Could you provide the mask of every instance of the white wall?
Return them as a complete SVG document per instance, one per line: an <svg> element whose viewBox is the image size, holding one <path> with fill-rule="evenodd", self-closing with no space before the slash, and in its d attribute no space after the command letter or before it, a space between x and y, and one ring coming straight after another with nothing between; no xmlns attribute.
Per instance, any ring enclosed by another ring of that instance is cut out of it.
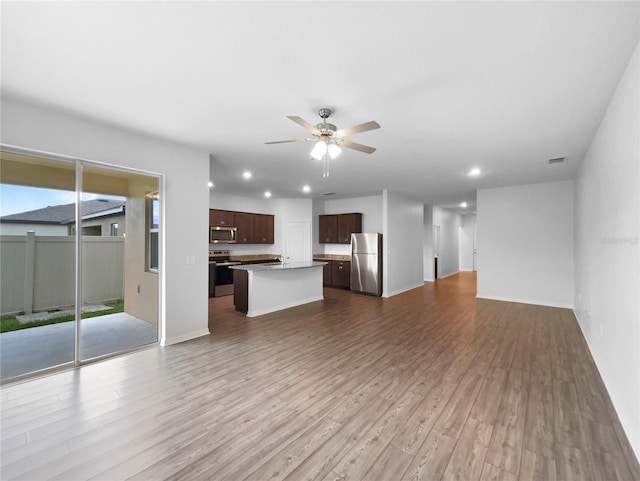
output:
<svg viewBox="0 0 640 481"><path fill-rule="evenodd" d="M640 264L639 248L640 198L640 138L639 53L637 47L588 151L575 180L575 312L624 429L637 457L640 458Z"/></svg>
<svg viewBox="0 0 640 481"><path fill-rule="evenodd" d="M565 181L483 190L477 192L477 232L478 254L477 263L478 274L477 297L559 307L573 307L573 181Z"/></svg>
<svg viewBox="0 0 640 481"><path fill-rule="evenodd" d="M423 277L424 281L435 281L434 266L434 257L433 234L433 207L429 205L424 205L423 209L423 226L424 230L423 243Z"/></svg>
<svg viewBox="0 0 640 481"><path fill-rule="evenodd" d="M219 192L212 189L210 193L210 208L274 215L274 244L229 244L224 246L211 244L210 249L227 249L233 254L266 254L283 255L285 250L286 230L287 221L309 222L310 236L313 241L313 227L312 199L258 199ZM311 247L307 256L311 259Z"/></svg>
<svg viewBox="0 0 640 481"><path fill-rule="evenodd" d="M383 213L382 217L383 227L383 297L389 297L423 285L423 265L419 261L423 255L423 244L424 224L423 203L394 192L383 190Z"/></svg>
<svg viewBox="0 0 640 481"><path fill-rule="evenodd" d="M434 206L433 211L433 226L440 226L439 250L438 255L438 278L446 277L455 274L459 272L459 228L462 224L462 216L459 214L450 210Z"/></svg>
<svg viewBox="0 0 640 481"><path fill-rule="evenodd" d="M254 213L267 214L275 214L275 203L276 199L260 199L236 195L234 194L220 192L214 189L210 189L209 200L209 207L213 209L229 210Z"/></svg>
<svg viewBox="0 0 640 481"><path fill-rule="evenodd" d="M462 224L459 228L459 270L464 271L473 271L473 259L474 241L473 237L474 225L476 221L476 215L461 215Z"/></svg>
<svg viewBox="0 0 640 481"><path fill-rule="evenodd" d="M382 233L382 195L375 195L353 198L324 200L326 199L315 199L313 209L314 224L313 233L313 252L317 254L322 254L351 255L351 247L347 244L320 244L318 241L318 215L325 214L362 213L362 231L366 233Z"/></svg>
<svg viewBox="0 0 640 481"><path fill-rule="evenodd" d="M208 334L208 242L208 199L209 157L207 153L162 140L68 115L55 110L36 106L21 101L2 97L1 137L4 144L152 172L164 175L164 196L161 200L162 208L164 257L162 261L161 286L164 295L161 310L161 343L168 344Z"/></svg>

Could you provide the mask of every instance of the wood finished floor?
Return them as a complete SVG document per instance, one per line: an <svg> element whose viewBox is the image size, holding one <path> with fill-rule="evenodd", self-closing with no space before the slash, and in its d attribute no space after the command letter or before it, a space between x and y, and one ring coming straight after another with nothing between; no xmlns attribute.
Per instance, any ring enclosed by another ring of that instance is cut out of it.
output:
<svg viewBox="0 0 640 481"><path fill-rule="evenodd" d="M56 480L96 479L247 480L398 480L557 480L640 480L640 469L627 442L574 317L569 310L475 299L475 275L463 273L388 299L355 295L343 290L326 289L324 301L249 320L233 311L230 297L213 300L210 318L212 336L173 346L142 351L75 370L1 388L1 479Z"/></svg>

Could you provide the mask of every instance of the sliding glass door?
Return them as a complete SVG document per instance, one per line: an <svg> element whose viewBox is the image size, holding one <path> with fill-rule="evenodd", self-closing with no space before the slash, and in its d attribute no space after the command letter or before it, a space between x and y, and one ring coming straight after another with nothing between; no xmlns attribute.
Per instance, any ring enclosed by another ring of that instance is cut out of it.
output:
<svg viewBox="0 0 640 481"><path fill-rule="evenodd" d="M75 239L67 223L75 219L75 163L18 155L2 152L0 168L2 173L0 191L0 371L2 380L60 365L74 362L75 330Z"/></svg>
<svg viewBox="0 0 640 481"><path fill-rule="evenodd" d="M159 177L82 161L41 157L2 150L0 159L2 168L0 227L0 374L3 381L61 365L71 365L156 342L158 338L160 246Z"/></svg>
<svg viewBox="0 0 640 481"><path fill-rule="evenodd" d="M152 202L157 202L159 186L157 177L110 169L94 165L82 164L82 199L83 213L81 221L82 257L81 281L83 320L81 324L80 356L82 360L94 358L157 342L158 338L158 275L157 248L158 216L154 220ZM150 262L151 252L155 253L156 262Z"/></svg>

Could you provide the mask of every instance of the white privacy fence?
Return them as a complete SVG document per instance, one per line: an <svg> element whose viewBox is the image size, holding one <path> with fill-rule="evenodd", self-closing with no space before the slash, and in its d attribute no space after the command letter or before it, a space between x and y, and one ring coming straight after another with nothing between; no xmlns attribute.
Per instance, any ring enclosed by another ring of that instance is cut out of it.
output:
<svg viewBox="0 0 640 481"><path fill-rule="evenodd" d="M0 236L0 315L57 309L75 305L75 237L57 236L36 236L31 232L24 236ZM100 237L84 236L82 240L82 286L83 304L92 304L123 298L123 275L124 237Z"/></svg>

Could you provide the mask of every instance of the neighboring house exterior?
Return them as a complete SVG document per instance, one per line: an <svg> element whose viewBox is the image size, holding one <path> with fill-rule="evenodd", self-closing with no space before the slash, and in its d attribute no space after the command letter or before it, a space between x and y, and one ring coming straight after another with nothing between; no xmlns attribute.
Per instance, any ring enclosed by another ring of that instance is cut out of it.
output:
<svg viewBox="0 0 640 481"><path fill-rule="evenodd" d="M74 235L76 226L75 219L75 203L58 205L0 217L0 235L24 235L28 231L35 231L37 236L63 236ZM123 236L125 232L125 201L106 199L96 199L82 202L82 235L101 236Z"/></svg>

